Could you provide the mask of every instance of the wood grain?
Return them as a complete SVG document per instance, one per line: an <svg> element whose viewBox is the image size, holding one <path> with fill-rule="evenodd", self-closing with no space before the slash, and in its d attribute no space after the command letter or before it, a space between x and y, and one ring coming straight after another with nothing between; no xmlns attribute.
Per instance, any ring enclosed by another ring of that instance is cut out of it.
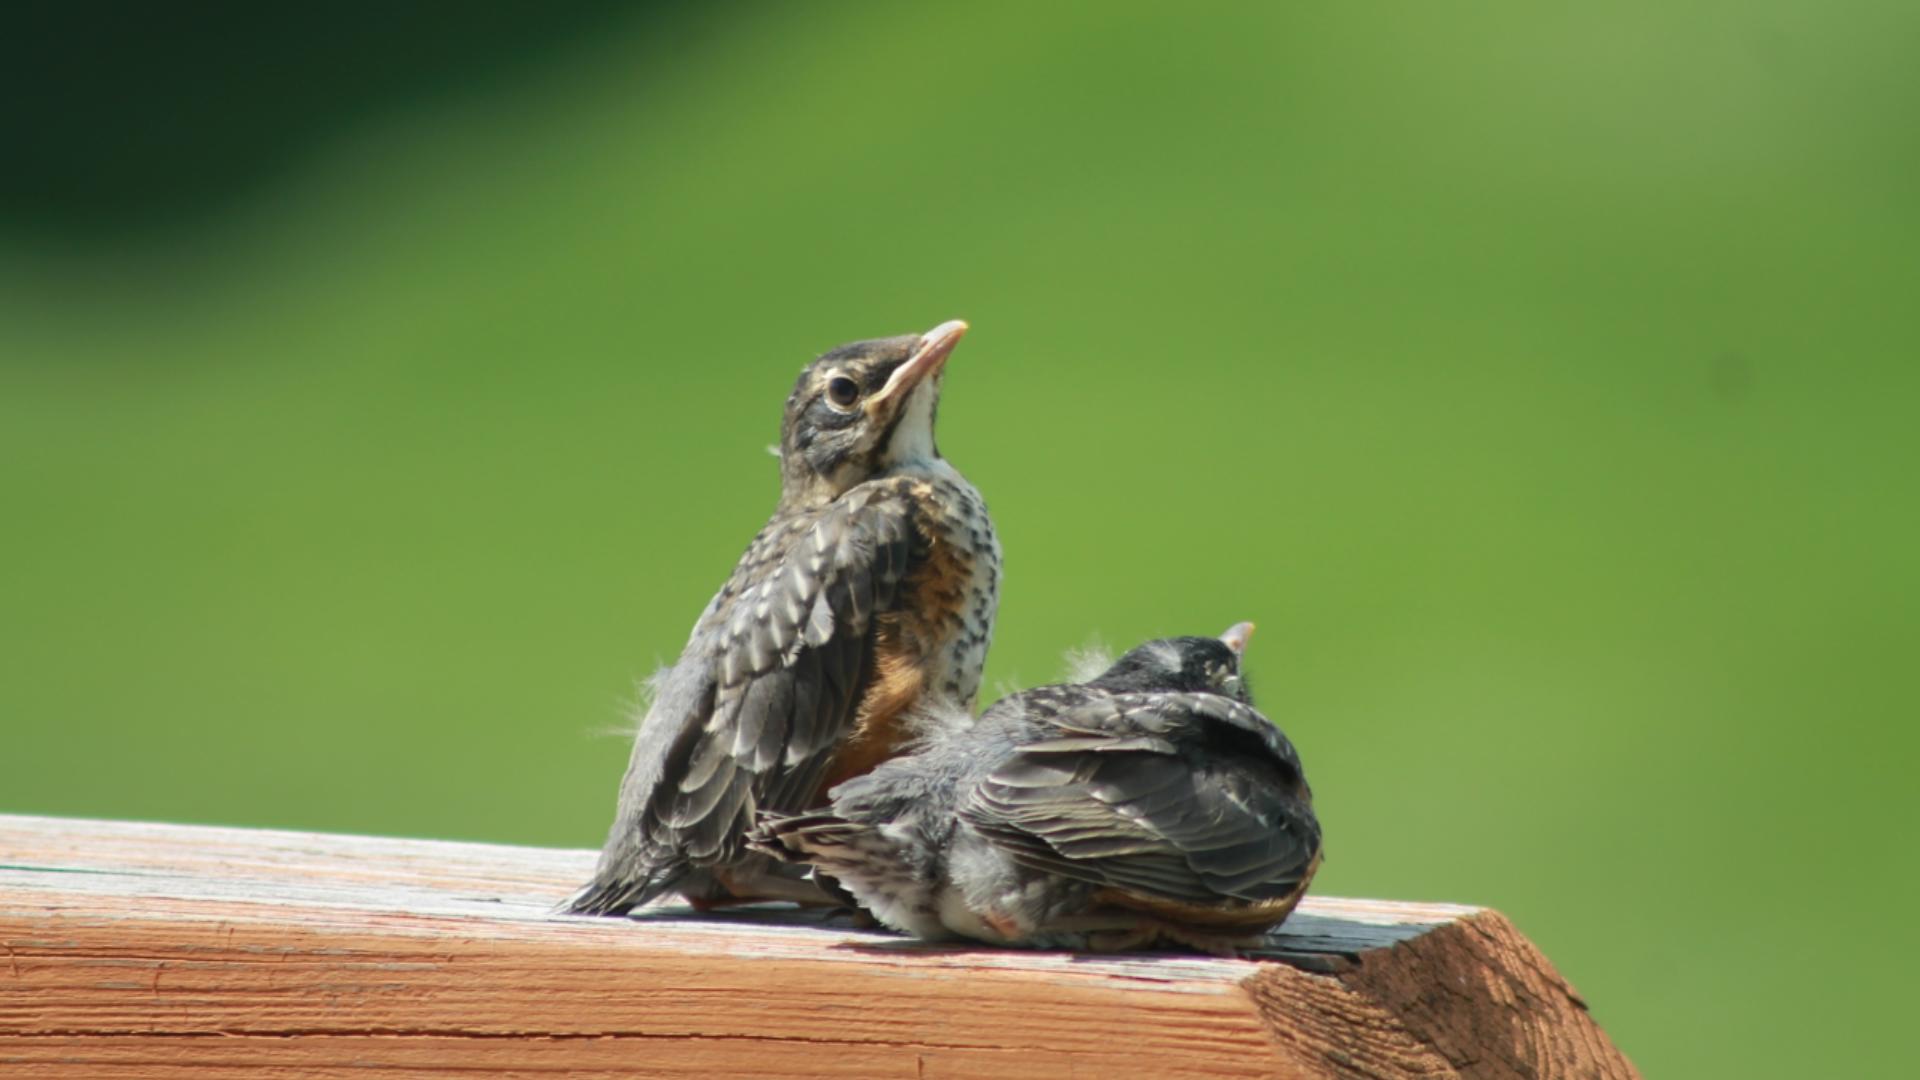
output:
<svg viewBox="0 0 1920 1080"><path fill-rule="evenodd" d="M0 816L0 1074L11 1077L333 1076L364 1069L399 1077L442 1077L461 1072L506 1076L1165 1077L1625 1077L1635 1075L1553 969L1497 912L1454 906L1311 898L1256 960L1165 955L1097 956L920 945L805 913L768 908L715 916L662 907L628 920L557 916L550 909L590 872L594 853L394 839Z"/></svg>

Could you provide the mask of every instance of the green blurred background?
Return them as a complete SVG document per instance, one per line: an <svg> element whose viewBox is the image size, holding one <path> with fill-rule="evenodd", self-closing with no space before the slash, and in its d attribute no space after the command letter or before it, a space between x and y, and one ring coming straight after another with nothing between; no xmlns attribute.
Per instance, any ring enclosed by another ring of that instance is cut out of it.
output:
<svg viewBox="0 0 1920 1080"><path fill-rule="evenodd" d="M1067 647L1260 622L1251 665L1262 702L1302 746L1331 841L1321 892L1489 903L1511 914L1583 991L1614 1038L1651 1076L1876 1075L1904 1054L1908 956L1917 570L1914 477L1920 332L1919 9L1910 4L1638 3L1562 10L1515 2L1458 7L831 5L469 6L463 15L353 3L319 12L14 9L0 41L0 635L1 810L596 846L609 817L635 683L668 658L773 502L778 407L798 366L828 345L966 318L975 325L948 372L941 445L989 497L1009 557L989 687L1051 679Z"/></svg>

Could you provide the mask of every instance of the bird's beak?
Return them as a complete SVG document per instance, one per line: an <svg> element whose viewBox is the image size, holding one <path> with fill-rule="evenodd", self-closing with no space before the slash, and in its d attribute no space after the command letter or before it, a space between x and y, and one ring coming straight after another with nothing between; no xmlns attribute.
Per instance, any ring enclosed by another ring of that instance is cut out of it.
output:
<svg viewBox="0 0 1920 1080"><path fill-rule="evenodd" d="M910 357L894 370L881 390L868 399L869 408L885 405L905 396L917 385L941 371L958 341L969 327L963 320L949 320L923 334Z"/></svg>
<svg viewBox="0 0 1920 1080"><path fill-rule="evenodd" d="M1227 629L1219 638L1235 655L1243 655L1248 642L1255 629L1255 624L1251 622L1240 622Z"/></svg>

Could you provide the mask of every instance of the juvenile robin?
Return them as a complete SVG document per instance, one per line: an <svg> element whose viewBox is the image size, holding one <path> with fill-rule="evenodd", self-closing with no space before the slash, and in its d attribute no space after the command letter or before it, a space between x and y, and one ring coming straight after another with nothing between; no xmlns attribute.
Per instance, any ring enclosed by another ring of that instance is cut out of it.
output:
<svg viewBox="0 0 1920 1080"><path fill-rule="evenodd" d="M970 728L957 724L931 735L922 746L834 789L829 809L805 814L762 813L751 842L756 848L830 874L884 924L927 939L967 938L998 944L1115 951L1169 944L1232 955L1284 920L1304 894L1321 858L1321 834L1298 756L1281 731L1254 709L1239 663L1251 624L1239 624L1220 638L1185 637L1146 642L1089 682L1036 688L999 701Z"/></svg>
<svg viewBox="0 0 1920 1080"><path fill-rule="evenodd" d="M696 623L681 657L656 684L656 695L638 731L609 835L593 878L564 905L575 913L620 914L672 890L700 907L756 899L830 902L804 872L743 848L756 811L795 812L820 805L829 787L868 771L940 718L968 723L995 620L1002 557L980 494L940 454L933 436L943 368L967 324L951 320L926 333L854 343L831 350L806 365L786 403L780 441L781 493L776 509Z"/></svg>

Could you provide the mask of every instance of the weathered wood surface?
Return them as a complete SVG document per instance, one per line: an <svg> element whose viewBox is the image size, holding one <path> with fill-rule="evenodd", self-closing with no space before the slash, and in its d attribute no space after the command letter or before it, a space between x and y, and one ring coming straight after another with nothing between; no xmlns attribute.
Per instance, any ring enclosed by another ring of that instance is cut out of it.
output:
<svg viewBox="0 0 1920 1080"><path fill-rule="evenodd" d="M536 1077L1029 1077L1628 1077L1636 1075L1552 966L1496 911L1456 906L1310 898L1260 959L1233 960L1169 955L1096 956L921 945L808 914L767 910L715 918L667 907L627 921L554 916L551 907L589 872L591 852L0 815L0 1075L11 1078L324 1077L365 1069L393 1077L471 1074Z"/></svg>

